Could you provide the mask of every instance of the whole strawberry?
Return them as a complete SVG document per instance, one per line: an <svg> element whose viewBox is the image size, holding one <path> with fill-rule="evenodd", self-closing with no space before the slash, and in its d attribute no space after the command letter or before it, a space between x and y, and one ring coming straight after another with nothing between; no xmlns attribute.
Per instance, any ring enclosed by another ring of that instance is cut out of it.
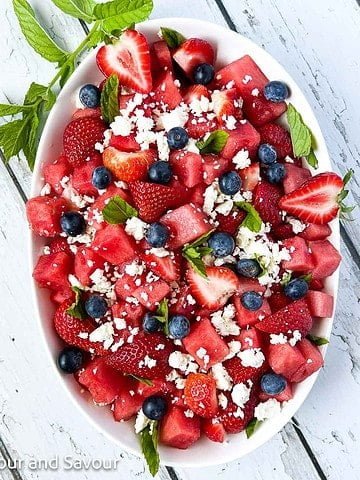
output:
<svg viewBox="0 0 360 480"><path fill-rule="evenodd" d="M104 132L107 128L104 122L99 117L85 117L76 119L69 123L65 129L63 137L63 142L64 152L67 159L72 166L79 166L94 152L95 144L103 141Z"/></svg>

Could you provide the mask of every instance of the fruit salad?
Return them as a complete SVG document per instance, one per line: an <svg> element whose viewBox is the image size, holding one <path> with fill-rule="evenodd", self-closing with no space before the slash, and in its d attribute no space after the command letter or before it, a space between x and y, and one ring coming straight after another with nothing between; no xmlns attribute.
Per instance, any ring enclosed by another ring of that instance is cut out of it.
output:
<svg viewBox="0 0 360 480"><path fill-rule="evenodd" d="M65 347L57 354L60 372L74 375L82 394L90 395L97 406L113 411L114 422L132 421L152 472L158 468L157 442L177 449L187 449L203 436L214 442L226 442L232 434L251 435L259 423L279 414L283 403L292 400L297 385L322 367L324 361L318 346L328 341L311 334L318 321L333 316L333 297L324 290L324 283L337 269L342 258L329 239L332 221L344 207L346 180L331 172L316 174L317 160L311 131L291 102L291 91L281 79L269 80L248 54L218 70L214 45L200 38L187 38L172 29L162 28L158 40L150 45L144 35L135 30L126 30L119 41L102 46L97 53L97 66L105 77L99 85L87 84L74 94L74 114L63 133L63 148L54 162L43 165L43 186L39 195L27 202L27 216L33 233L47 239L32 274L38 286L47 289L54 307L53 326Z"/></svg>

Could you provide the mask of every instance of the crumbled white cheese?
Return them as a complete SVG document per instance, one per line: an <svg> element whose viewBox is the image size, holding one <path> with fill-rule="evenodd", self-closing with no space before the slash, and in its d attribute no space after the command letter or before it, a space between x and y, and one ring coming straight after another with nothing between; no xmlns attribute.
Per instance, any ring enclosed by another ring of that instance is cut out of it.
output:
<svg viewBox="0 0 360 480"><path fill-rule="evenodd" d="M132 236L138 241L142 240L145 236L145 232L148 226L147 223L144 222L138 218L134 216L129 219L128 218L126 222L125 229L126 233Z"/></svg>
<svg viewBox="0 0 360 480"><path fill-rule="evenodd" d="M161 120L163 128L167 132L173 128L178 127L184 127L188 120L189 116L187 109L183 103L170 112L163 113L161 116Z"/></svg>
<svg viewBox="0 0 360 480"><path fill-rule="evenodd" d="M247 385L244 383L235 384L232 390L231 395L233 402L238 406L243 409L245 405L248 401L250 397L251 387L252 389L252 383L248 381L249 385Z"/></svg>
<svg viewBox="0 0 360 480"><path fill-rule="evenodd" d="M264 421L265 420L273 417L279 414L281 410L281 406L279 402L275 399L270 399L265 402L262 402L257 405L254 412L254 416L260 421Z"/></svg>
<svg viewBox="0 0 360 480"><path fill-rule="evenodd" d="M125 137L130 135L132 129L132 125L129 119L124 116L120 115L116 116L114 120L110 125L111 130L113 131L114 135L119 136L123 136Z"/></svg>
<svg viewBox="0 0 360 480"><path fill-rule="evenodd" d="M51 188L50 184L46 183L42 188L40 192L40 195L43 196L49 195L51 192Z"/></svg>
<svg viewBox="0 0 360 480"><path fill-rule="evenodd" d="M151 420L145 416L142 410L143 409L140 409L137 415L134 428L135 428L135 433L137 434L141 432L143 430L150 424Z"/></svg>
<svg viewBox="0 0 360 480"><path fill-rule="evenodd" d="M214 326L219 333L223 336L234 335L239 335L240 331L240 328L236 321L232 320L235 318L236 312L234 305L230 304L225 306L223 310L215 311L211 316L211 321Z"/></svg>
<svg viewBox="0 0 360 480"><path fill-rule="evenodd" d="M126 265L125 268L125 273L126 273L131 276L135 276L140 275L144 272L145 267L143 263L142 262L140 263L136 260L135 260L131 263Z"/></svg>
<svg viewBox="0 0 360 480"><path fill-rule="evenodd" d="M292 346L295 346L297 342L301 340L302 338L302 336L299 330L295 330L292 332L292 336L289 340L289 344ZM289 333L291 333L290 331Z"/></svg>
<svg viewBox="0 0 360 480"><path fill-rule="evenodd" d="M188 409L184 411L184 415L188 418L193 418L194 416L194 412L192 410Z"/></svg>
<svg viewBox="0 0 360 480"><path fill-rule="evenodd" d="M251 160L249 156L249 151L245 149L241 149L240 151L236 153L232 160L232 163L234 163L236 169L242 169L246 168L251 165Z"/></svg>
<svg viewBox="0 0 360 480"><path fill-rule="evenodd" d="M113 343L114 329L113 324L112 322L107 322L97 327L94 331L90 333L89 338L90 342L99 342L103 343L104 349L109 349L110 347Z"/></svg>
<svg viewBox="0 0 360 480"><path fill-rule="evenodd" d="M287 221L292 227L293 232L296 234L303 232L306 229L307 225L302 222L298 219L292 217L288 217L287 220Z"/></svg>
<svg viewBox="0 0 360 480"><path fill-rule="evenodd" d="M270 334L270 344L276 345L277 344L286 344L288 340L286 336L284 334L280 333L281 334Z"/></svg>
<svg viewBox="0 0 360 480"><path fill-rule="evenodd" d="M228 398L222 393L221 392L218 396L218 403L221 409L222 408L224 411L227 407L228 403Z"/></svg>
<svg viewBox="0 0 360 480"><path fill-rule="evenodd" d="M189 354L185 354L179 351L175 351L170 354L168 362L171 367L179 370L185 373L186 375L190 373L195 373L198 369L198 365L193 357Z"/></svg>
<svg viewBox="0 0 360 480"><path fill-rule="evenodd" d="M149 252L152 254L160 258L162 258L170 255L170 252L164 248L162 247L157 247L159 248L154 247L149 250Z"/></svg>
<svg viewBox="0 0 360 480"><path fill-rule="evenodd" d="M238 357L240 358L241 362L244 367L249 367L260 368L265 360L265 356L264 355L260 348L251 348L246 350L238 352Z"/></svg>
<svg viewBox="0 0 360 480"><path fill-rule="evenodd" d="M212 374L216 382L216 385L217 389L225 391L230 391L232 386L232 380L230 376L225 368L222 363L218 363L214 365L213 364L212 370L211 368Z"/></svg>

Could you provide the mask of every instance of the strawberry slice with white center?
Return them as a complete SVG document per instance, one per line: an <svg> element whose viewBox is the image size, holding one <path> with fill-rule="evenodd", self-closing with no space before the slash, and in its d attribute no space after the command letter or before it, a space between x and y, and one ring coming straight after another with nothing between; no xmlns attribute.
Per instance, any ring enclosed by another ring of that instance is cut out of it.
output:
<svg viewBox="0 0 360 480"><path fill-rule="evenodd" d="M103 163L113 174L118 179L127 182L134 181L146 178L149 166L156 160L156 152L150 149L137 152L122 152L113 147L107 147L103 154Z"/></svg>
<svg viewBox="0 0 360 480"><path fill-rule="evenodd" d="M210 99L210 93L206 86L199 84L194 84L196 85L191 85L185 92L183 96L183 99L184 103L189 104L191 103L195 100L199 100L203 97Z"/></svg>
<svg viewBox="0 0 360 480"><path fill-rule="evenodd" d="M103 46L98 51L96 60L99 68L104 75L108 77L115 73L119 78L121 85L132 89L140 93L149 93L152 88L151 63L149 48L147 41L144 35L134 30L126 30L121 36L120 40L116 43Z"/></svg>
<svg viewBox="0 0 360 480"><path fill-rule="evenodd" d="M296 216L304 222L319 224L326 224L336 217L340 209L340 205L339 196L343 189L344 183L340 176L332 172L318 174L307 181L298 189L284 196L280 200L279 205L280 209L285 210L286 212Z"/></svg>
<svg viewBox="0 0 360 480"><path fill-rule="evenodd" d="M236 88L226 90L216 91L212 94L212 99L214 107L213 108L218 120L221 125L225 125L227 117L233 117L238 120L242 119L242 109L241 111L242 100Z"/></svg>
<svg viewBox="0 0 360 480"><path fill-rule="evenodd" d="M176 51L173 56L173 58L182 69L189 78L192 78L193 71L196 66L202 63L205 63L213 65L214 64L215 56L214 50L211 44L204 40L196 38L190 38L181 44L181 45Z"/></svg>
<svg viewBox="0 0 360 480"><path fill-rule="evenodd" d="M203 277L190 268L187 273L187 280L192 294L201 306L209 310L214 311L219 309L226 304L227 300L236 292L239 286L239 280L235 273L228 268L224 267L207 267L206 272L207 278Z"/></svg>

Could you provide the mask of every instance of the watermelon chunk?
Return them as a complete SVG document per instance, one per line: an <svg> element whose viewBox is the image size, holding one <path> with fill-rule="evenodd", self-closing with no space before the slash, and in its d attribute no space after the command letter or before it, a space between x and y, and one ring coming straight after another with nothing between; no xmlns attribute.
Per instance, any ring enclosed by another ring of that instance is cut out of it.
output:
<svg viewBox="0 0 360 480"><path fill-rule="evenodd" d="M200 423L199 417L195 416L190 418L185 416L184 410L178 407L172 406L161 422L160 431L160 442L171 447L182 449L186 449L198 440L201 434Z"/></svg>
<svg viewBox="0 0 360 480"><path fill-rule="evenodd" d="M60 195L63 191L63 187L61 185L61 180L65 177L69 176L71 172L71 167L67 160L65 156L61 155L57 161L53 163L48 164L43 166L43 174L45 183L49 184L56 193Z"/></svg>
<svg viewBox="0 0 360 480"><path fill-rule="evenodd" d="M303 368L305 361L304 357L296 345L294 347L289 344L270 344L268 348L268 354L267 359L270 366L274 372L278 374L282 374L286 379L290 380L293 376L299 369Z"/></svg>
<svg viewBox="0 0 360 480"><path fill-rule="evenodd" d="M224 427L222 423L220 422L213 423L213 419L203 419L202 422L202 428L205 435L212 441L222 443L225 441L226 436L226 432Z"/></svg>
<svg viewBox="0 0 360 480"><path fill-rule="evenodd" d="M234 305L236 309L236 318L235 316L237 322L241 328L245 328L254 325L267 316L271 314L271 310L269 304L266 299L263 300L263 304L261 308L255 311L250 311L242 305L240 296L234 296Z"/></svg>
<svg viewBox="0 0 360 480"><path fill-rule="evenodd" d="M92 175L95 168L102 165L102 158L100 154L94 154L92 159L82 164L78 167L75 167L72 176L72 185L75 190L81 195L98 196L98 191L92 184Z"/></svg>
<svg viewBox="0 0 360 480"><path fill-rule="evenodd" d="M145 282L145 276L146 276L145 272L141 273L142 274L131 275L125 271L127 270L128 264L125 264L121 266L119 273L119 277L115 285L115 292L118 297L124 300L128 297L133 295L133 292L141 285Z"/></svg>
<svg viewBox="0 0 360 480"><path fill-rule="evenodd" d="M240 333L236 338L236 340L240 341L241 345L241 350L246 350L252 348L261 348L263 345L263 338L261 334L256 328L251 327L247 329L242 329Z"/></svg>
<svg viewBox="0 0 360 480"><path fill-rule="evenodd" d="M329 236L331 235L332 231L329 225L327 224L320 224L322 225L314 224L308 224L307 228L302 232L298 235L308 241L323 240L324 240Z"/></svg>
<svg viewBox="0 0 360 480"><path fill-rule="evenodd" d="M141 255L142 260L146 263L147 268L159 276L164 280L168 282L178 281L180 279L181 257L179 253L170 252L170 254L164 257L160 257L152 253L151 253L149 249L145 249Z"/></svg>
<svg viewBox="0 0 360 480"><path fill-rule="evenodd" d="M137 254L134 240L127 235L122 225L109 225L111 224L105 226L102 230L98 230L94 238L92 246L93 250L107 261L115 265L119 265L125 262L129 262L135 259Z"/></svg>
<svg viewBox="0 0 360 480"><path fill-rule="evenodd" d="M125 301L121 301L116 303L112 306L112 314L113 318L124 318L126 321L126 325L131 327L135 327L140 326L142 320L145 313L145 309L141 304L137 305Z"/></svg>
<svg viewBox="0 0 360 480"><path fill-rule="evenodd" d="M61 216L68 208L68 202L63 198L44 196L39 196L29 199L26 205L26 213L29 224L34 233L40 236L47 237L54 237L62 232L60 221Z"/></svg>
<svg viewBox="0 0 360 480"><path fill-rule="evenodd" d="M142 407L143 399L137 392L137 382L129 377L123 377L123 384L120 389L116 399L115 398L114 404L113 413L115 421L128 420L134 416Z"/></svg>
<svg viewBox="0 0 360 480"><path fill-rule="evenodd" d="M214 155L209 154L203 156L203 167L202 165L203 173L203 180L206 185L210 185L223 173L230 169L231 164L229 160L225 159L225 158Z"/></svg>
<svg viewBox="0 0 360 480"><path fill-rule="evenodd" d="M256 187L258 184L260 180L260 163L256 162L254 163L248 167L239 170L238 172L242 180L242 189L245 191L253 191Z"/></svg>
<svg viewBox="0 0 360 480"><path fill-rule="evenodd" d="M174 109L181 103L182 99L179 88L175 85L173 76L172 76L171 72L166 72L160 76L155 83L154 88L155 95L153 97L149 97L149 103L157 102L161 102L167 105L169 109Z"/></svg>
<svg viewBox="0 0 360 480"><path fill-rule="evenodd" d="M59 252L46 255L42 255L40 256L33 272L33 277L39 286L56 290L61 290L68 289L70 285L68 278L69 274L71 273L73 261L70 255L64 252Z"/></svg>
<svg viewBox="0 0 360 480"><path fill-rule="evenodd" d="M327 277L333 274L337 269L341 261L341 256L337 249L327 240L323 240L321 241L315 241L309 242L309 247L312 253L314 263L314 267L311 273L313 279L322 279Z"/></svg>
<svg viewBox="0 0 360 480"><path fill-rule="evenodd" d="M209 368L215 364L221 362L229 353L229 349L226 343L216 331L208 318L203 318L192 325L189 335L183 339L183 344L185 348L196 360L199 365L203 368ZM200 358L197 353L200 348L206 349L206 354L209 358L209 362L205 363L203 358Z"/></svg>
<svg viewBox="0 0 360 480"><path fill-rule="evenodd" d="M168 295L170 291L169 285L164 280L160 279L150 283L146 283L140 286L133 292L133 296L146 308L149 310L155 311L160 301Z"/></svg>
<svg viewBox="0 0 360 480"><path fill-rule="evenodd" d="M302 355L304 359L304 363L302 367L298 368L300 369L294 373L289 380L296 383L304 380L322 367L324 362L320 350L312 343L308 339L304 339L298 343L296 347Z"/></svg>
<svg viewBox="0 0 360 480"><path fill-rule="evenodd" d="M176 209L166 214L161 218L160 222L167 226L170 229L171 236L167 246L171 249L176 249L197 239L211 230L212 228L203 212L198 208L191 204L187 204Z"/></svg>
<svg viewBox="0 0 360 480"><path fill-rule="evenodd" d="M131 204L131 199L127 192L120 188L115 186L116 185L111 185L106 191L106 192L99 196L96 200L90 207L88 211L88 224L92 226L97 229L101 228L104 224L101 220L101 214L103 209L109 200L115 196L119 196L127 202Z"/></svg>
<svg viewBox="0 0 360 480"><path fill-rule="evenodd" d="M293 398L293 391L292 384L288 382L285 388L280 394L274 395L268 395L263 392L260 392L259 397L262 402L269 400L267 399L273 398L280 402L282 402L290 400Z"/></svg>
<svg viewBox="0 0 360 480"><path fill-rule="evenodd" d="M151 61L151 66L153 79L156 79L161 73L166 72L172 72L173 70L172 59L169 47L168 46L165 41L157 41L152 44L150 49Z"/></svg>
<svg viewBox="0 0 360 480"><path fill-rule="evenodd" d="M333 314L334 304L334 300L333 296L326 293L325 292L309 290L308 294L306 296L306 300L308 304L311 315L315 317L330 318Z"/></svg>
<svg viewBox="0 0 360 480"><path fill-rule="evenodd" d="M257 152L260 142L260 135L254 127L247 121L242 121L245 123L240 123L236 129L229 132L229 137L225 146L221 153L224 158L231 160L239 151L243 149L248 150L250 157L256 157Z"/></svg>
<svg viewBox="0 0 360 480"><path fill-rule="evenodd" d="M239 277L239 286L237 292L240 297L243 293L250 291L254 291L262 294L266 291L266 287L262 285L261 285L257 279L248 278L244 277Z"/></svg>
<svg viewBox="0 0 360 480"><path fill-rule="evenodd" d="M204 184L200 184L190 190L189 199L189 203L193 204L197 207L198 207L202 208L204 203L204 195L206 187L206 185Z"/></svg>
<svg viewBox="0 0 360 480"><path fill-rule="evenodd" d="M300 167L287 163L285 165L285 177L283 181L283 185L285 193L286 194L290 193L298 188L307 180L312 176L309 170L304 168Z"/></svg>
<svg viewBox="0 0 360 480"><path fill-rule="evenodd" d="M181 183L186 187L191 188L197 185L202 182L203 178L202 163L202 157L198 154L190 152L181 152L173 152L170 157L170 163L174 173L178 178Z"/></svg>
<svg viewBox="0 0 360 480"><path fill-rule="evenodd" d="M283 242L284 245L289 251L291 259L282 261L282 267L287 270L301 272L308 272L314 268L314 263L308 246L305 240L300 237L292 237L294 238L285 239Z"/></svg>
<svg viewBox="0 0 360 480"><path fill-rule="evenodd" d="M75 255L74 266L74 271L75 275L83 286L89 286L91 282L90 277L95 270L104 268L104 259L99 256L98 254L88 247L79 247Z"/></svg>

